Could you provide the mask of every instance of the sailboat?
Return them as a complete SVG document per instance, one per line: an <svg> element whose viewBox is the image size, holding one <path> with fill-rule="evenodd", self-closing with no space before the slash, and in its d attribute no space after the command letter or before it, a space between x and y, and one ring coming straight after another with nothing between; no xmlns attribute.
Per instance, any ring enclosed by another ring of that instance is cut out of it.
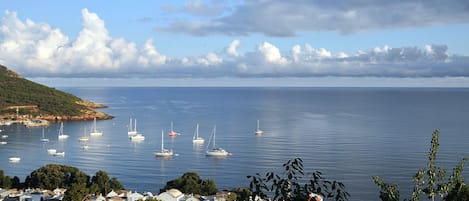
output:
<svg viewBox="0 0 469 201"><path fill-rule="evenodd" d="M49 139L47 138L45 138L44 129L43 127L42 129L42 137L40 139L41 142L49 142Z"/></svg>
<svg viewBox="0 0 469 201"><path fill-rule="evenodd" d="M138 133L135 135L130 136L130 140L133 141L141 141L145 140L145 136L139 133Z"/></svg>
<svg viewBox="0 0 469 201"><path fill-rule="evenodd" d="M135 118L134 129L132 130L131 128L132 124L132 120L130 124L130 129L128 133L129 137L131 141L141 141L145 140L145 136L137 132L137 126L136 128L137 122Z"/></svg>
<svg viewBox="0 0 469 201"><path fill-rule="evenodd" d="M9 162L13 163L17 163L20 162L21 158L17 156L13 157L9 157Z"/></svg>
<svg viewBox="0 0 469 201"><path fill-rule="evenodd" d="M63 122L61 122L61 124L58 134L58 138L59 140L66 139L69 137L68 135L64 134L63 127Z"/></svg>
<svg viewBox="0 0 469 201"><path fill-rule="evenodd" d="M161 138L161 151L159 152L154 152L155 156L160 157L169 157L173 156L173 151L171 150L165 149L164 146L164 139L163 134L164 136L164 132L162 129Z"/></svg>
<svg viewBox="0 0 469 201"><path fill-rule="evenodd" d="M128 128L128 134L129 136L133 136L138 134L137 129L137 122L136 118L135 121L134 125L132 125L132 118L130 118L130 122ZM135 126L133 127L131 126Z"/></svg>
<svg viewBox="0 0 469 201"><path fill-rule="evenodd" d="M212 133L211 140L213 137L213 140L212 149L206 151L206 155L209 156L222 157L230 155L231 154L222 148L218 147L216 147L216 126L214 126ZM210 143L210 140L209 143L207 146L207 149Z"/></svg>
<svg viewBox="0 0 469 201"><path fill-rule="evenodd" d="M195 133L193 139L193 143L198 143L196 144L201 143L199 144L204 143L204 139L201 137L199 137L199 124L197 124Z"/></svg>
<svg viewBox="0 0 469 201"><path fill-rule="evenodd" d="M78 138L80 139L77 139L81 142L85 142L89 141L89 137L86 135L86 126L84 129L84 135Z"/></svg>
<svg viewBox="0 0 469 201"><path fill-rule="evenodd" d="M93 126L90 133L90 136L99 136L103 135L103 132L98 130L97 131L96 122L96 118L94 118L94 121Z"/></svg>
<svg viewBox="0 0 469 201"><path fill-rule="evenodd" d="M171 122L171 131L168 135L172 137L174 137L180 134L176 132L173 130L173 122Z"/></svg>
<svg viewBox="0 0 469 201"><path fill-rule="evenodd" d="M263 132L259 127L259 120L257 120L257 128L255 132L256 135L260 135L264 133Z"/></svg>

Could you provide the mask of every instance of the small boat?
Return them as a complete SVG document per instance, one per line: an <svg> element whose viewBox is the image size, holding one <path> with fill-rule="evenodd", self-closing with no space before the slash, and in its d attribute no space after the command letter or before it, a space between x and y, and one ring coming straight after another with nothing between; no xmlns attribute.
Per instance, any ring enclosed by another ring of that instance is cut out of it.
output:
<svg viewBox="0 0 469 201"><path fill-rule="evenodd" d="M90 133L90 136L99 136L103 135L103 132L98 130L97 131L96 122L96 118L94 118L94 121L93 126Z"/></svg>
<svg viewBox="0 0 469 201"><path fill-rule="evenodd" d="M264 133L263 132L259 127L259 120L257 120L257 128L255 132L256 135L260 135Z"/></svg>
<svg viewBox="0 0 469 201"><path fill-rule="evenodd" d="M173 156L173 151L171 150L165 149L164 146L164 132L162 129L161 138L161 151L159 152L154 152L155 156L160 157L169 157Z"/></svg>
<svg viewBox="0 0 469 201"><path fill-rule="evenodd" d="M57 150L55 149L48 149L47 151L49 155L53 155L57 153Z"/></svg>
<svg viewBox="0 0 469 201"><path fill-rule="evenodd" d="M10 157L9 160L9 162L14 163L20 162L21 158L19 157Z"/></svg>
<svg viewBox="0 0 469 201"><path fill-rule="evenodd" d="M1 135L1 138L4 139L10 137L7 135Z"/></svg>
<svg viewBox="0 0 469 201"><path fill-rule="evenodd" d="M134 125L132 125L132 118L130 118L130 122L128 126L128 135L131 136L136 135L138 134L137 129L137 122L136 118L134 121L135 121Z"/></svg>
<svg viewBox="0 0 469 201"><path fill-rule="evenodd" d="M220 157L224 157L230 155L232 155L231 154L222 148L218 147L216 147L216 125L213 129L211 137L211 140L213 137L212 149L206 151L206 155L209 156ZM207 149L210 143L210 140L209 143L207 146Z"/></svg>
<svg viewBox="0 0 469 201"><path fill-rule="evenodd" d="M83 146L84 151L85 150L88 150L89 146L86 142Z"/></svg>
<svg viewBox="0 0 469 201"><path fill-rule="evenodd" d="M0 141L0 145L6 145L8 143L5 141Z"/></svg>
<svg viewBox="0 0 469 201"><path fill-rule="evenodd" d="M171 129L170 133L168 133L169 136L174 137L180 134L176 132L173 130L173 122L171 122Z"/></svg>
<svg viewBox="0 0 469 201"><path fill-rule="evenodd" d="M86 134L86 126L84 129L84 135L78 138L79 141L81 142L85 142L89 141L89 138Z"/></svg>
<svg viewBox="0 0 469 201"><path fill-rule="evenodd" d="M204 138L200 137L199 136L199 124L196 125L196 130L194 135L193 138L193 143L201 144L204 143Z"/></svg>
<svg viewBox="0 0 469 201"><path fill-rule="evenodd" d="M57 152L52 155L57 156L64 157L65 156L65 152Z"/></svg>
<svg viewBox="0 0 469 201"><path fill-rule="evenodd" d="M49 142L49 139L47 138L45 138L44 129L43 127L42 129L42 137L40 139L41 142Z"/></svg>
<svg viewBox="0 0 469 201"><path fill-rule="evenodd" d="M70 136L66 135L68 134L64 134L63 122L61 122L61 125L58 132L58 138L59 140L66 139Z"/></svg>
<svg viewBox="0 0 469 201"><path fill-rule="evenodd" d="M137 135L130 136L130 140L133 141L141 141L145 140L145 136L141 134L135 134Z"/></svg>

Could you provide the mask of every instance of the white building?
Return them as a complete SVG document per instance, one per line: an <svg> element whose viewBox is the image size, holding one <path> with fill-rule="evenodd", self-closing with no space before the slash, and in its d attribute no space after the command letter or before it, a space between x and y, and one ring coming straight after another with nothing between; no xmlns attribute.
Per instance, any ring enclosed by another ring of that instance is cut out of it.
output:
<svg viewBox="0 0 469 201"><path fill-rule="evenodd" d="M157 196L157 198L163 201L179 201L183 199L184 198L184 194L180 191L176 189L171 189L164 192L162 193Z"/></svg>

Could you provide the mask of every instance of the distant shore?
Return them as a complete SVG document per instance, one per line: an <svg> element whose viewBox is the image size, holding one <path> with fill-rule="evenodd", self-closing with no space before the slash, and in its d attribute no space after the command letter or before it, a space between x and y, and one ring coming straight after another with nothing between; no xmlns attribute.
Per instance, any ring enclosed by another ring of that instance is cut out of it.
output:
<svg viewBox="0 0 469 201"><path fill-rule="evenodd" d="M0 114L0 119L13 121L15 123L21 122L27 119L37 119L51 121L84 121L96 119L101 120L106 120L114 118L114 117L103 112L98 111L97 109L102 108L107 108L108 106L90 101L85 100L81 100L76 103L86 107L86 109L79 111L82 113L79 115L62 115L42 114L38 115L24 114L6 113ZM9 106L3 109L27 108L39 109L39 107L35 105L26 105L28 106L21 105L16 106Z"/></svg>

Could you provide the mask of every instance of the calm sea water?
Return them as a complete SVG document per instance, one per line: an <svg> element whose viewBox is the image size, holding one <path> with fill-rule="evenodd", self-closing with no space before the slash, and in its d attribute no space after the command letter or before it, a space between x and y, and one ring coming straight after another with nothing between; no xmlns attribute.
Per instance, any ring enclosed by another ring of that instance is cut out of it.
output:
<svg viewBox="0 0 469 201"><path fill-rule="evenodd" d="M202 178L212 178L220 189L229 189L240 186L247 187L250 183L245 176L270 171L280 171L283 163L295 157L302 157L306 170L321 170L327 178L343 181L353 200L378 200L379 191L370 178L374 175L379 175L389 182L397 182L400 186L402 195L408 196L412 187L411 178L419 168L425 166L432 133L435 128L441 129L438 163L451 171L463 157L469 157L469 89L389 88L64 88L64 90L86 99L109 105L103 111L116 117L111 120L97 121L98 129L105 131L103 136L91 138L88 151L84 151L77 139L91 127L92 122L64 122L65 131L72 137L63 141L57 141L58 124L53 124L45 129L46 136L52 140L48 143L40 143L42 128L26 128L16 125L1 128L8 136L6 145L0 145L0 167L7 175L24 177L34 170L46 164L57 163L75 166L91 175L101 169L107 171L111 177L116 177L130 190L158 192L169 180L174 179L189 171L197 171ZM213 125L217 125L217 144L234 154L224 159L209 158L205 156L206 145ZM165 133L165 147L172 148L177 155L170 159L156 158L152 153L160 149L162 128L167 134L172 120L175 129L181 136L170 138ZM129 141L127 134L128 118L136 118L138 130L146 136L146 140L138 143ZM207 140L202 146L193 146L192 139L197 122L200 126L199 134ZM66 152L65 157L56 157L46 154L49 147ZM262 136L255 136L256 120L260 120L260 125L264 132ZM8 163L8 157L16 155L23 159L18 163ZM469 169L465 167L464 178L469 179Z"/></svg>

